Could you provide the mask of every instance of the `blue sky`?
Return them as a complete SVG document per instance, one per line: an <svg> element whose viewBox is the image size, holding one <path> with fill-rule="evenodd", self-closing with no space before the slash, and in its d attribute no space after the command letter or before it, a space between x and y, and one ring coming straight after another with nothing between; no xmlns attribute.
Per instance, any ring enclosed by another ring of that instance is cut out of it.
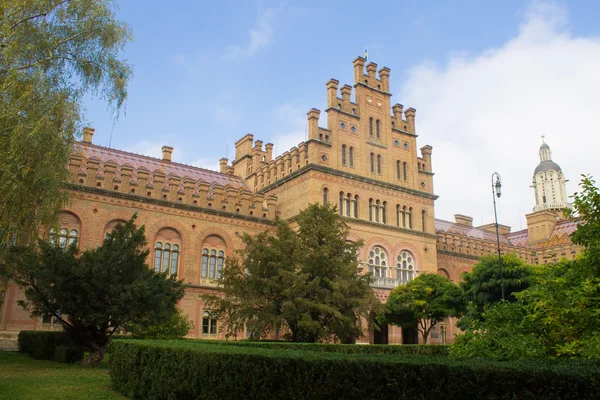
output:
<svg viewBox="0 0 600 400"><path fill-rule="evenodd" d="M331 77L352 85L352 60L369 48L369 60L391 68L392 101L416 108L419 145L432 144L436 191L440 196L436 206L436 217L451 220L454 213L472 215L478 225L493 219L488 178L495 169L503 176L506 194L498 208L502 221L513 226L514 231L526 225L524 215L534 207L531 175L539 160L537 154L542 134L546 134L554 157L571 180L567 191L574 192L580 173L591 173L600 178L600 169L595 161L595 149L600 148L598 115L600 82L596 76L600 63L600 3L593 1L534 2L518 1L320 1L206 1L176 0L166 6L155 1L119 0L118 18L130 24L136 39L123 50L123 57L135 66L126 108L116 123L102 101L86 99L86 119L97 130L93 142L108 147L112 130L111 147L158 156L162 145L173 145L175 161L216 169L219 157L233 156L234 142L246 133L276 144L277 154L304 139L306 112L311 108L325 108L325 84ZM322 115L320 125L327 125Z"/></svg>

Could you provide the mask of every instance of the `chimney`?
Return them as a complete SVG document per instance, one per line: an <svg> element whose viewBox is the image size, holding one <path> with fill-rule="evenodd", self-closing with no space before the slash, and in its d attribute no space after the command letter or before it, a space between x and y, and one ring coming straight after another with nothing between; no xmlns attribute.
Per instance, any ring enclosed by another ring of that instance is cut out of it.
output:
<svg viewBox="0 0 600 400"><path fill-rule="evenodd" d="M227 171L228 158L221 158L220 161L220 172L222 173L226 173Z"/></svg>
<svg viewBox="0 0 600 400"><path fill-rule="evenodd" d="M163 161L167 161L170 162L172 161L172 157L173 147L167 146L166 145L162 147L162 157Z"/></svg>
<svg viewBox="0 0 600 400"><path fill-rule="evenodd" d="M459 214L456 214L454 215L455 219L455 223L458 224L467 226L472 227L473 225L473 219L472 217Z"/></svg>
<svg viewBox="0 0 600 400"><path fill-rule="evenodd" d="M85 127L83 130L83 142L92 144L92 139L95 132L95 129L90 127Z"/></svg>

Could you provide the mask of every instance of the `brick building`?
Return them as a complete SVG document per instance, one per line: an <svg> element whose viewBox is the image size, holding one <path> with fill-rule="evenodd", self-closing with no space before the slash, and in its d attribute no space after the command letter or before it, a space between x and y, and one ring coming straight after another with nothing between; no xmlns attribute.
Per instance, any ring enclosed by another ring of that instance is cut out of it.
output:
<svg viewBox="0 0 600 400"><path fill-rule="evenodd" d="M175 274L186 283L186 295L179 306L195 324L189 338L223 338L219 324L203 306L198 294L218 291L215 283L226 257L242 246L241 233L253 234L273 228L274 217L292 219L302 209L313 202L333 202L351 228L350 240L362 239L365 243L360 252L360 272L374 274L373 291L384 302L391 289L423 273L439 273L458 283L462 273L470 270L480 255L496 253L495 224L473 227L471 217L456 214L454 223L434 219L434 194L431 145L418 148L415 121L416 109L390 103L389 71L359 57L354 60L354 86L342 85L335 78L327 82L326 128L319 125L320 111L312 108L307 114L308 126L307 140L273 159L273 147L247 134L236 143L235 160L221 159L219 172L180 164L172 160L173 147L163 146L162 160L93 144L94 129L86 128L82 142L76 143L69 164L71 176L67 189L71 200L59 217L61 229L55 233L63 244L76 241L81 250L101 245L105 234L117 224L138 213L138 224L145 224L150 256L148 262L156 270ZM502 253L514 253L532 264L573 257L578 251L568 239L576 225L560 218L562 208L567 206L562 171L551 159L549 147L544 143L540 151L542 160L534 176L537 203L535 211L527 216L528 230L511 233L509 227L500 226ZM33 319L15 303L24 296L16 286L10 286L4 295L0 311L0 332L16 332L23 329L55 329L53 320ZM416 341L415 331L385 326L379 333L367 332L362 341L373 343L408 343ZM431 342L453 341L453 323L432 332Z"/></svg>

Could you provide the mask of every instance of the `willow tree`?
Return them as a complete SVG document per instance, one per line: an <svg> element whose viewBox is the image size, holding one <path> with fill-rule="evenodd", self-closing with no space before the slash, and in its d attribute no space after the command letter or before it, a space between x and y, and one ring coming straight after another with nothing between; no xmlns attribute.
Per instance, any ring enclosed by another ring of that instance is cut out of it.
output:
<svg viewBox="0 0 600 400"><path fill-rule="evenodd" d="M39 226L52 221L65 199L60 189L67 176L66 165L76 133L80 132L83 124L82 99L85 94L101 97L117 113L122 107L127 94L127 83L131 75L131 69L127 62L119 60L120 49L133 38L129 26L114 19L115 3L110 0L0 0L0 249L5 249L10 240L17 240L23 244L29 242L36 236Z"/></svg>

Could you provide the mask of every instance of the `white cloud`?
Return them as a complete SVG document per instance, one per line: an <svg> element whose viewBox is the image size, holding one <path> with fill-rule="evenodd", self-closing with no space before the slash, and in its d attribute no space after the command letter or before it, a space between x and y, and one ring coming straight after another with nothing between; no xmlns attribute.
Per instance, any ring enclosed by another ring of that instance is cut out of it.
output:
<svg viewBox="0 0 600 400"><path fill-rule="evenodd" d="M228 48L228 57L232 59L236 59L243 56L252 56L260 50L269 46L273 37L273 24L281 11L281 7L267 9L259 16L255 27L249 31L249 39L247 45L233 45Z"/></svg>
<svg viewBox="0 0 600 400"><path fill-rule="evenodd" d="M214 157L209 157L207 158L201 158L194 161L190 163L190 165L215 171L220 171L220 166L219 159L218 159Z"/></svg>
<svg viewBox="0 0 600 400"><path fill-rule="evenodd" d="M142 141L137 143L132 146L125 148L124 151L126 151L161 159L162 157L162 144L158 144L154 141Z"/></svg>
<svg viewBox="0 0 600 400"><path fill-rule="evenodd" d="M285 103L276 107L272 113L273 126L281 130L270 136L268 141L274 144L274 157L279 155L287 151L296 146L301 142L305 140L307 125L306 114L309 108L303 108L302 106L289 103Z"/></svg>
<svg viewBox="0 0 600 400"><path fill-rule="evenodd" d="M530 187L534 168L539 162L538 150L544 134L553 152L553 158L571 180L566 191L573 193L582 173L590 173L600 181L600 166L597 161L597 152L600 147L600 95L600 37L576 37L568 31L568 14L552 3L535 3L527 12L517 35L502 46L472 55L452 55L444 66L425 62L413 68L403 82L400 96L417 109L417 128L421 143L434 145L433 162L435 191L440 197L436 204L436 217L451 220L454 213L472 215L476 224L493 222L493 211L490 175L497 170L503 177L503 195L498 204L499 222L511 225L514 231L526 226L525 214L530 213L534 205L534 194Z"/></svg>

